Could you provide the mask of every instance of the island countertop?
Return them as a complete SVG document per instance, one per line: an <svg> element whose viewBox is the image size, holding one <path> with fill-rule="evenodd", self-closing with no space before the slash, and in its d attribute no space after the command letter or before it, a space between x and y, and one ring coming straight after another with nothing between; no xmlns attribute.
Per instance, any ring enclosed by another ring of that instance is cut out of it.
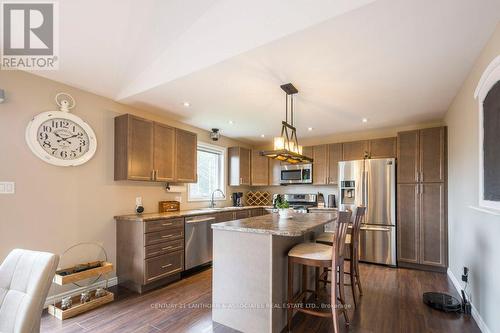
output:
<svg viewBox="0 0 500 333"><path fill-rule="evenodd" d="M292 218L288 219L281 219L277 213L253 217L225 222L212 224L212 229L250 233L268 234L280 236L295 237L301 236L314 229L322 225L335 221L337 217L337 212L332 212L330 213L315 213L313 214L299 213L294 214Z"/></svg>

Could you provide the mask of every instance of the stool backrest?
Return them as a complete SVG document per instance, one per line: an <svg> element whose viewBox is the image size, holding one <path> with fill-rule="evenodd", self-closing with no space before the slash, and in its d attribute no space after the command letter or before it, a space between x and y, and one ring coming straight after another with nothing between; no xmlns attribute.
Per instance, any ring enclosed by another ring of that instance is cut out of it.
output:
<svg viewBox="0 0 500 333"><path fill-rule="evenodd" d="M333 260L337 262L341 261L339 259L343 258L345 253L345 241L349 224L350 224L352 212L348 211L340 211L338 214L338 218L336 226L336 229L334 237L334 251ZM335 265L331 267L336 267Z"/></svg>
<svg viewBox="0 0 500 333"><path fill-rule="evenodd" d="M366 212L366 207L364 206L358 206L357 208L352 227L351 236L351 243L353 246L357 246L359 239L360 230L363 219Z"/></svg>

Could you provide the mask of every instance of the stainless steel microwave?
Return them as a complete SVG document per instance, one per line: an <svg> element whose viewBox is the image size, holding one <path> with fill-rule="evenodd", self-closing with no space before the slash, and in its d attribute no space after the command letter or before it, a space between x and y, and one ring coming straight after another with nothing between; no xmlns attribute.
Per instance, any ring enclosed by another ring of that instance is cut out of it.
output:
<svg viewBox="0 0 500 333"><path fill-rule="evenodd" d="M282 165L281 168L280 184L286 185L287 184L308 184L312 183L312 164L288 164L286 165Z"/></svg>

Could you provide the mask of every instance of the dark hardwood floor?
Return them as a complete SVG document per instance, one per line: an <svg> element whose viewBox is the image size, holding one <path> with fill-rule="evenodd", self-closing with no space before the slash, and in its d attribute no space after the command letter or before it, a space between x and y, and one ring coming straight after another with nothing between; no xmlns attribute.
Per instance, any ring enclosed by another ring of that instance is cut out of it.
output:
<svg viewBox="0 0 500 333"><path fill-rule="evenodd" d="M231 333L235 331L211 322L211 268L193 275L166 287L141 295L134 294L123 288L115 287L116 301L88 313L61 322L45 312L42 318L41 332L61 333L96 332L144 333L149 332ZM341 329L346 332L372 333L399 332L417 333L424 332L434 333L441 332L481 332L472 318L466 318L460 315L443 313L430 309L421 302L422 293L426 291L446 291L458 296L452 284L445 274L426 272L407 269L396 269L373 265L360 264L364 292L357 310L350 310L351 324L349 330L341 324ZM293 332L332 332L331 320L313 317L300 313L293 318ZM351 295L349 290L347 294L349 304Z"/></svg>

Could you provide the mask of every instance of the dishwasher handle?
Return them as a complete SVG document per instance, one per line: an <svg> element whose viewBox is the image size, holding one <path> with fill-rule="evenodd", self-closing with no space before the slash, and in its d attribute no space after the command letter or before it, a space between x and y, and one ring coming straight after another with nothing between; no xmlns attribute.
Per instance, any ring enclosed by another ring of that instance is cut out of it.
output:
<svg viewBox="0 0 500 333"><path fill-rule="evenodd" d="M190 224L206 222L213 221L215 220L215 217L202 217L204 218L192 219L186 219L186 224Z"/></svg>

